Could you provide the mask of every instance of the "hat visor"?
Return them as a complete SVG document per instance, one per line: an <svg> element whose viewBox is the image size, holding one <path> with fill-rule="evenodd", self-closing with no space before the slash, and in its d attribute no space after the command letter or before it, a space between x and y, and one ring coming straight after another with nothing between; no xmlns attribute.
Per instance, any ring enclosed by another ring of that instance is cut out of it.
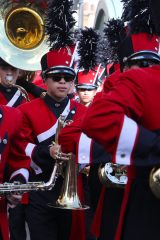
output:
<svg viewBox="0 0 160 240"><path fill-rule="evenodd" d="M140 51L135 53L131 55L130 55L126 61L130 61L143 60L141 61L146 60L150 60L156 62L160 62L160 55L159 57L158 53L151 51Z"/></svg>
<svg viewBox="0 0 160 240"><path fill-rule="evenodd" d="M96 85L86 84L77 84L76 87L78 89L86 89L93 90L97 89L97 86Z"/></svg>
<svg viewBox="0 0 160 240"><path fill-rule="evenodd" d="M47 77L47 75L58 74L70 75L71 76L74 78L75 78L76 74L74 70L75 69L73 69L69 67L64 66L60 66L58 67L53 67L45 71L44 73Z"/></svg>

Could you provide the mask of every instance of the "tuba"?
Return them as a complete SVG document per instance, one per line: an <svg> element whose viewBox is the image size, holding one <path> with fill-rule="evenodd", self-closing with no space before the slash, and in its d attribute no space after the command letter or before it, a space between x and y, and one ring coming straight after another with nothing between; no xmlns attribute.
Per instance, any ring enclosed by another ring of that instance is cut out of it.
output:
<svg viewBox="0 0 160 240"><path fill-rule="evenodd" d="M19 0L15 1L11 0L0 0L0 50L1 48L0 56L7 62L14 67L28 71L36 71L41 69L40 64L40 60L42 56L48 51L48 47L46 42L47 40L44 30L44 18L46 6L46 1L37 1L23 0L19 1Z"/></svg>

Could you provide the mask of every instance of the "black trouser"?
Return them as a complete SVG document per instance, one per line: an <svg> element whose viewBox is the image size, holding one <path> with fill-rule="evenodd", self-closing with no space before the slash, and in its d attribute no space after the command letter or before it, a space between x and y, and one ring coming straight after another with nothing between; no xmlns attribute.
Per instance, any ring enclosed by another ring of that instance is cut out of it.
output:
<svg viewBox="0 0 160 240"><path fill-rule="evenodd" d="M155 240L160 239L160 226L159 222L160 216L160 199L156 198L151 191L149 185L149 176L151 169L152 168L138 167L136 169L136 179L134 179L132 183L126 210L123 227L123 233L121 239L122 240L143 240L141 239L148 240Z"/></svg>
<svg viewBox="0 0 160 240"><path fill-rule="evenodd" d="M101 223L100 236L98 239L99 240L114 240L120 213L122 200L123 199L124 189L116 188L107 188L106 191L103 204L102 221ZM130 238L126 239L129 240L130 240Z"/></svg>
<svg viewBox="0 0 160 240"><path fill-rule="evenodd" d="M18 204L15 208L11 209L10 207L9 212L9 220L10 236L10 240L25 240L26 238L26 224L25 226L26 218L26 204Z"/></svg>
<svg viewBox="0 0 160 240"><path fill-rule="evenodd" d="M27 221L31 238L31 240L68 240L70 232L71 226L72 215L72 211L68 210L53 208L49 207L47 203L55 203L60 193L61 185L60 183L59 185L59 180L57 180L57 181L54 188L50 191L38 192L33 192L29 194L29 203L27 207L27 213L26 211Z"/></svg>
<svg viewBox="0 0 160 240"><path fill-rule="evenodd" d="M90 207L90 208L86 210L85 211L86 230L86 240L96 240L96 239L90 232L91 224L93 220L94 213L93 209L91 205L90 193L90 189L88 181L89 180L87 176L84 174L82 174L83 180L83 184L85 199L85 205L91 206Z"/></svg>
<svg viewBox="0 0 160 240"><path fill-rule="evenodd" d="M1 231L0 234L0 240L4 240L2 238Z"/></svg>

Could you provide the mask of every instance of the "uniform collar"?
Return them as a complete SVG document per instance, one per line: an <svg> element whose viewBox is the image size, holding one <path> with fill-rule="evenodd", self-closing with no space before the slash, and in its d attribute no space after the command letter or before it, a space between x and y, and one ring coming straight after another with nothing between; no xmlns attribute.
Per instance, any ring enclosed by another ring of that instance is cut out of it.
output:
<svg viewBox="0 0 160 240"><path fill-rule="evenodd" d="M60 102L59 102L55 100L47 94L46 94L44 98L44 99L48 106L55 108L63 108L67 105L69 98L67 97Z"/></svg>
<svg viewBox="0 0 160 240"><path fill-rule="evenodd" d="M13 93L18 89L15 87L6 87L1 84L0 85L0 90L5 93Z"/></svg>

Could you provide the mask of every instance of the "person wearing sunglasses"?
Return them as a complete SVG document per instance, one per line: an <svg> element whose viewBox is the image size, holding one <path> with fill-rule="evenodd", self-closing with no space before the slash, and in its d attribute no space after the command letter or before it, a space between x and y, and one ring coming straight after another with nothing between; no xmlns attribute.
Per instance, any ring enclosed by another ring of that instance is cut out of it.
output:
<svg viewBox="0 0 160 240"><path fill-rule="evenodd" d="M76 75L75 71L70 65L72 59L72 55L74 51L74 46L73 46L65 48L65 47L58 50L54 50L50 51L43 56L41 60L42 72L42 76L47 89L46 94L42 97L35 99L30 102L25 104L19 108L23 115L23 126L22 130L25 141L24 142L23 147L27 156L30 157L32 172L30 181L42 181L47 182L51 175L59 148L59 144L54 144L56 131L58 123L58 119L61 115L65 117L65 121L75 120L81 118L85 113L86 107L68 97L68 93L74 82ZM54 203L58 199L63 182L63 178L60 174L56 180L55 185L51 191L30 193L29 196L29 202L27 208L27 221L29 228L30 236L32 240L40 240L45 238L48 240L58 239L63 240L67 240L74 229L71 228L72 218L72 211L63 210L49 207L47 203Z"/></svg>

